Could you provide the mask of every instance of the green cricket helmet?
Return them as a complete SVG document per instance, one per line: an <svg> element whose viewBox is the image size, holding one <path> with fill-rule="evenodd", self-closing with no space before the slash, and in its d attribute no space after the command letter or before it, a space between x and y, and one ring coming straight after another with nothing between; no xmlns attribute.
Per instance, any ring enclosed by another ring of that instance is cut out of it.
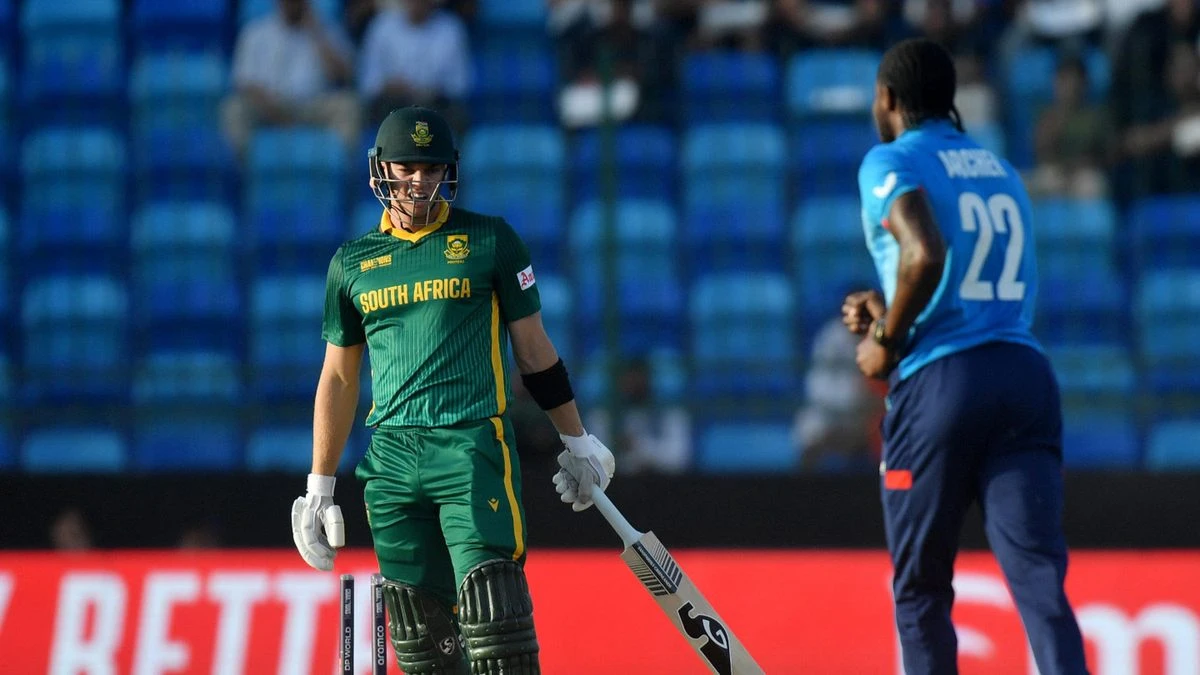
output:
<svg viewBox="0 0 1200 675"><path fill-rule="evenodd" d="M374 181L373 191L386 207L391 200L407 201L408 182L391 177L381 163L416 163L443 164L448 167L445 176L430 196L430 200L442 192L442 186L447 188L446 201L453 201L457 195L459 154L452 129L444 117L434 110L419 106L411 106L392 110L380 125L374 145L368 152L371 177Z"/></svg>

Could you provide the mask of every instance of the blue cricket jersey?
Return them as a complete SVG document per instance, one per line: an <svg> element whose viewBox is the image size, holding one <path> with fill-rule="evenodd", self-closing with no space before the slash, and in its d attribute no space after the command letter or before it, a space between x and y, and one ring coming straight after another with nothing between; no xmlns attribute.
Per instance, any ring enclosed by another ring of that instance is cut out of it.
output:
<svg viewBox="0 0 1200 675"><path fill-rule="evenodd" d="M931 121L901 134L894 142L876 145L865 157L858 173L865 235L889 307L896 290L899 245L888 230L888 215L895 198L913 190L923 189L948 248L941 282L909 333L906 354L898 366L900 379L908 377L925 365L940 358L988 342L1015 342L1041 349L1031 330L1037 291L1037 273L1030 200L1018 173L1007 161L982 148L947 121Z"/></svg>

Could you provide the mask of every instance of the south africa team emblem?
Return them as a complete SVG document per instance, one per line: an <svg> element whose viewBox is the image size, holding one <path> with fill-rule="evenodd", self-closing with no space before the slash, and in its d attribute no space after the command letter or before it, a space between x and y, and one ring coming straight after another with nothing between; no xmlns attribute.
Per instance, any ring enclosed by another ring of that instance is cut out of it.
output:
<svg viewBox="0 0 1200 675"><path fill-rule="evenodd" d="M446 249L443 252L448 263L463 263L470 253L468 246L468 235L464 234L452 234L447 237Z"/></svg>
<svg viewBox="0 0 1200 675"><path fill-rule="evenodd" d="M428 123L423 121L419 121L415 123L414 132L410 135L417 147L427 147L433 142L433 137L430 133Z"/></svg>

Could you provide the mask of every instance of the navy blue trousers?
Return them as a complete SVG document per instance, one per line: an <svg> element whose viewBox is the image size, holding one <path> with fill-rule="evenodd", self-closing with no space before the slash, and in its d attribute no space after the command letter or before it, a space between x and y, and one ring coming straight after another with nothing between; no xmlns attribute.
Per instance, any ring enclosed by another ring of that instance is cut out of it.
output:
<svg viewBox="0 0 1200 675"><path fill-rule="evenodd" d="M980 504L988 540L1009 585L1041 675L1082 675L1087 673L1080 630L1063 588L1067 567L1067 549L1061 525L1063 503L1061 403L1056 379L1046 358L1032 347L1010 343L990 343L931 362L903 381L893 381L883 425L885 471L881 479L886 532L894 570L893 588L896 618L906 675L941 675L957 673L957 639L951 620L953 570L964 514L974 501Z"/></svg>

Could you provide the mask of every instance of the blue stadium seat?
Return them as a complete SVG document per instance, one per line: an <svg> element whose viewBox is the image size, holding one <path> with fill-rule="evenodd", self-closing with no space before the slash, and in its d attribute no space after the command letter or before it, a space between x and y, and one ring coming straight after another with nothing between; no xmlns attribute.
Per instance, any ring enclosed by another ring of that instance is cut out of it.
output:
<svg viewBox="0 0 1200 675"><path fill-rule="evenodd" d="M535 42L513 43L486 45L473 55L474 73L472 86L468 95L472 124L484 125L497 124L557 124L558 116L555 98L558 87L557 69L552 51Z"/></svg>
<svg viewBox="0 0 1200 675"><path fill-rule="evenodd" d="M618 202L612 213L612 228L607 224L603 204L592 201L579 207L571 218L569 244L578 287L590 289L579 296L577 315L581 328L582 349L589 350L599 347L604 339L604 302L617 302L621 321L620 338L622 349L628 353L643 353L655 347L679 347L679 329L682 321L684 300L677 271L677 222L670 204L662 201L630 199ZM603 253L606 232L615 237L615 279L605 282Z"/></svg>
<svg viewBox="0 0 1200 675"><path fill-rule="evenodd" d="M21 165L23 197L28 204L63 206L85 206L92 210L112 210L117 216L123 211L127 162L124 140L111 129L95 127L50 127L37 132L25 138L22 150ZM88 179L65 182L65 177L85 175Z"/></svg>
<svg viewBox="0 0 1200 675"><path fill-rule="evenodd" d="M22 25L23 32L68 29L78 26L114 26L119 23L121 16L121 0L72 0L72 2L62 2L58 0L26 0L23 4Z"/></svg>
<svg viewBox="0 0 1200 675"><path fill-rule="evenodd" d="M1101 417L1067 417L1064 421L1063 443L1064 463L1068 469L1103 470L1138 468L1141 460L1141 447L1137 426L1126 416L1110 414Z"/></svg>
<svg viewBox="0 0 1200 675"><path fill-rule="evenodd" d="M190 0L184 3L173 0L134 0L132 9L131 26L133 36L140 50L162 50L178 48L201 49L224 45L229 36L230 0ZM241 0L240 5L252 5L251 0Z"/></svg>
<svg viewBox="0 0 1200 675"><path fill-rule="evenodd" d="M120 435L111 429L92 427L76 427L68 428L56 427L34 429L26 433L21 455L22 467L26 471L40 473L110 473L125 470L127 463L127 449Z"/></svg>
<svg viewBox="0 0 1200 675"><path fill-rule="evenodd" d="M776 122L780 120L782 110L780 69L775 58L763 53L717 51L688 54L684 59L682 66L682 99L680 103L685 121L689 124L735 121L748 122Z"/></svg>
<svg viewBox="0 0 1200 675"><path fill-rule="evenodd" d="M657 403L678 403L686 396L689 383L687 359L682 351L667 347L653 349L646 353L631 355L643 358L648 362L651 372L652 396ZM610 354L606 350L600 349L590 353L581 360L578 375L571 375L575 392L588 410L606 405L609 393L609 377L614 367Z"/></svg>
<svg viewBox="0 0 1200 675"><path fill-rule="evenodd" d="M378 199L373 198L361 200L354 206L348 226L344 233L345 239L353 239L375 230L379 229L383 208Z"/></svg>
<svg viewBox="0 0 1200 675"><path fill-rule="evenodd" d="M247 172L252 178L267 181L285 181L296 176L316 175L325 178L343 179L347 171L347 158L345 148L341 140L334 132L322 127L291 127L287 128L259 128L253 133L247 155Z"/></svg>
<svg viewBox="0 0 1200 675"><path fill-rule="evenodd" d="M1113 270L1117 261L1115 248L1116 216L1114 207L1105 199L1090 200L1062 198L1053 198L1035 201L1032 206L1032 226L1038 253L1038 269L1044 275L1066 277L1094 269Z"/></svg>
<svg viewBox="0 0 1200 675"><path fill-rule="evenodd" d="M728 122L696 125L687 128L683 140L683 171L687 177L699 173L710 174L716 172L737 170L737 175L778 176L786 164L786 137L782 128L773 124Z"/></svg>
<svg viewBox="0 0 1200 675"><path fill-rule="evenodd" d="M240 364L233 354L208 351L165 351L149 353L135 365L132 386L132 399L135 404L147 406L186 403L190 405L232 405L239 402L241 394Z"/></svg>
<svg viewBox="0 0 1200 675"><path fill-rule="evenodd" d="M1139 352L1148 384L1157 392L1166 394L1197 391L1200 387L1200 270L1155 270L1144 273L1138 288L1134 311L1138 336Z"/></svg>
<svg viewBox="0 0 1200 675"><path fill-rule="evenodd" d="M141 200L211 200L236 202L239 192L238 169L233 151L223 133L216 128L201 126L189 128L166 126L133 129L132 147L135 197Z"/></svg>
<svg viewBox="0 0 1200 675"><path fill-rule="evenodd" d="M237 0L238 10L237 18L239 25L244 25L249 22L262 17L276 10L276 0ZM341 21L342 0L311 0L312 5L323 19L333 21Z"/></svg>
<svg viewBox="0 0 1200 675"><path fill-rule="evenodd" d="M549 175L561 175L566 165L566 148L562 133L556 126L535 124L517 125L500 124L474 127L465 137L462 144L463 171L466 176L473 177L495 171L515 170L544 172Z"/></svg>
<svg viewBox="0 0 1200 675"><path fill-rule="evenodd" d="M1033 144L1033 133L1039 109L1052 99L1055 73L1059 57L1051 47L1030 47L1017 52L1008 63L1006 76L1008 95L1006 99L1007 137L1008 158L1019 170L1031 167L1034 161ZM1084 56L1090 84L1089 95L1095 101L1102 102L1106 100L1111 80L1108 58L1101 49L1088 49Z"/></svg>
<svg viewBox="0 0 1200 675"><path fill-rule="evenodd" d="M50 276L35 278L25 285L22 307L25 367L24 390L26 397L38 401L114 400L124 397L126 391L129 342L127 332L128 300L124 286L110 278L94 276Z"/></svg>
<svg viewBox="0 0 1200 675"><path fill-rule="evenodd" d="M478 18L484 25L494 29L506 30L517 29L539 29L544 30L547 17L546 3L542 0L479 0Z"/></svg>
<svg viewBox="0 0 1200 675"><path fill-rule="evenodd" d="M796 355L794 298L786 275L767 273L728 273L701 276L692 286L689 306L691 349L696 374L694 390L700 397L738 396L791 396L796 390L795 360Z"/></svg>
<svg viewBox="0 0 1200 675"><path fill-rule="evenodd" d="M787 220L784 194L779 181L753 181L741 176L726 177L721 175L690 178L685 185L683 221L687 223L688 236L682 240L686 266L691 275L726 270L758 270L781 271L786 267L787 249L778 244L784 239Z"/></svg>
<svg viewBox="0 0 1200 675"><path fill-rule="evenodd" d="M1077 270L1064 274L1045 273L1039 280L1038 303L1033 326L1035 334L1048 345L1126 343L1130 340L1128 301L1129 293L1122 278L1116 275L1111 269L1095 268L1084 270Z"/></svg>
<svg viewBox="0 0 1200 675"><path fill-rule="evenodd" d="M542 308L541 313L545 329L564 361L570 363L575 353L575 334L576 322L574 316L574 301L571 283L566 278L551 274L536 272L536 286L539 290Z"/></svg>
<svg viewBox="0 0 1200 675"><path fill-rule="evenodd" d="M812 121L793 126L790 142L790 176L792 185L801 198L830 195L858 196L858 170L865 155L879 140L871 121L864 119L829 121Z"/></svg>
<svg viewBox="0 0 1200 675"><path fill-rule="evenodd" d="M603 136L599 131L590 130L578 132L571 151L570 165L572 178L571 193L574 200L581 202L601 197L604 189L605 161L613 162L613 191L622 198L647 198L673 200L677 193L677 169L680 144L670 128L645 125L630 125L617 128L612 138L613 146L609 152L611 159L605 157Z"/></svg>
<svg viewBox="0 0 1200 675"><path fill-rule="evenodd" d="M1141 200L1134 205L1130 218L1135 263L1144 269L1200 267L1200 196L1165 196Z"/></svg>
<svg viewBox="0 0 1200 675"><path fill-rule="evenodd" d="M250 292L249 344L250 387L253 394L273 400L310 398L324 356L324 346L321 339L321 326L325 295L325 279L323 275L262 276L253 282Z"/></svg>
<svg viewBox="0 0 1200 675"><path fill-rule="evenodd" d="M135 215L131 240L134 295L136 308L135 321L140 349L239 349L242 344L241 323L243 311L241 286L238 282L236 242L239 238L232 214L224 205L212 202L164 202L147 205Z"/></svg>
<svg viewBox="0 0 1200 675"><path fill-rule="evenodd" d="M171 128L192 130L198 127L218 128L220 100L229 88L229 66L219 52L177 52L173 51L164 53L143 53L135 60L129 83L129 92L135 129ZM170 0L147 0L155 3L164 2L164 7L190 8L196 5L176 3Z"/></svg>
<svg viewBox="0 0 1200 675"><path fill-rule="evenodd" d="M800 314L805 327L815 331L828 318L838 315L842 299L850 287L872 288L877 286L877 277L872 259L865 244L858 198L846 196L805 199L798 204L792 216L790 239Z"/></svg>
<svg viewBox="0 0 1200 675"><path fill-rule="evenodd" d="M13 248L9 241L9 222L7 213L0 204L0 315L10 316L11 299L9 295L10 289L10 254ZM6 330L0 330L0 352L7 346ZM0 358L4 355L0 353Z"/></svg>
<svg viewBox="0 0 1200 675"><path fill-rule="evenodd" d="M118 122L122 117L121 99L125 88L124 47L120 31L121 8L118 0L81 0L69 2L54 0L30 0L24 4L22 22L24 50L22 82L22 101L28 125L56 122Z"/></svg>
<svg viewBox="0 0 1200 675"><path fill-rule="evenodd" d="M789 427L784 423L744 422L726 422L707 425L700 431L696 465L699 470L706 473L771 473L792 471L799 466L800 451L793 446Z"/></svg>
<svg viewBox="0 0 1200 675"><path fill-rule="evenodd" d="M22 214L19 247L24 269L41 274L52 273L99 273L114 274L123 271L128 238L125 221L110 209L52 202L35 202L26 199L26 207Z"/></svg>
<svg viewBox="0 0 1200 675"><path fill-rule="evenodd" d="M802 52L793 56L787 66L786 96L789 113L794 118L849 115L860 116L869 113L874 95L874 86L881 55L873 51L849 49L830 49Z"/></svg>
<svg viewBox="0 0 1200 675"><path fill-rule="evenodd" d="M1200 468L1200 422L1195 419L1174 419L1159 422L1150 427L1147 442L1145 464L1147 469L1161 471L1195 471Z"/></svg>
<svg viewBox="0 0 1200 675"><path fill-rule="evenodd" d="M230 471L241 468L243 458L241 432L238 424L230 415L220 414L189 413L167 418L151 415L135 424L133 436L133 458L137 469L158 472Z"/></svg>
<svg viewBox="0 0 1200 675"><path fill-rule="evenodd" d="M1127 406L1137 390L1137 375L1132 357L1127 346L1121 343L1086 345L1063 345L1048 349L1047 353L1054 366L1064 400L1073 398L1090 406L1112 403Z"/></svg>
<svg viewBox="0 0 1200 675"><path fill-rule="evenodd" d="M305 194L296 194L292 200L277 202L258 198L257 193L249 197L243 226L248 232L247 241L254 247L254 258L260 272L285 271L307 271L326 268L335 250L345 239L345 213L336 197L325 200ZM329 190L336 190L336 186L329 186Z"/></svg>
<svg viewBox="0 0 1200 675"><path fill-rule="evenodd" d="M278 471L290 473L307 472L311 466L312 425L266 425L251 429L247 441L245 463L248 470L261 472ZM348 473L352 471L365 452L365 444L356 427L344 449L338 469L338 473Z"/></svg>

